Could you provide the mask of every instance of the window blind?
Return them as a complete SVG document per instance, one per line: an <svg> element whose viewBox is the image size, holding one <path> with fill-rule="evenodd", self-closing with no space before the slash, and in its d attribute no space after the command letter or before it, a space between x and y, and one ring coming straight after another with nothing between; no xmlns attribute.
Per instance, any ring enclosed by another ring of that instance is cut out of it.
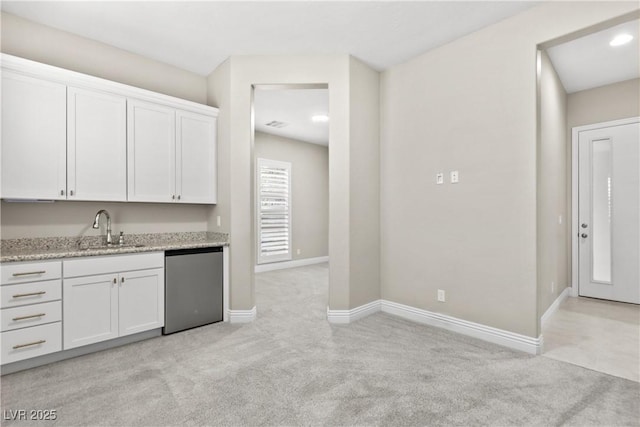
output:
<svg viewBox="0 0 640 427"><path fill-rule="evenodd" d="M257 264L291 260L291 163L265 159L257 159L257 195L258 201L257 205L258 233L258 251Z"/></svg>

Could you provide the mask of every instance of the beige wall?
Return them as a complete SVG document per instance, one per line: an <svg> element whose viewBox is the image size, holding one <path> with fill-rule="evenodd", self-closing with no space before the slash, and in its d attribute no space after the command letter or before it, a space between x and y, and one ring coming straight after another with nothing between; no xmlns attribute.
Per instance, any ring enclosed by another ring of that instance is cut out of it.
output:
<svg viewBox="0 0 640 427"><path fill-rule="evenodd" d="M220 109L229 111L228 134L219 139L220 149L229 152L229 177L219 185L229 185L228 190L220 191L229 198L220 200L219 205L227 205L230 217L231 251L230 258L231 308L235 310L251 309L255 304L254 279L253 269L255 262L253 184L253 156L251 111L252 84L293 84L326 83L329 89L330 136L329 155L329 248L330 263L329 280L329 308L339 310L351 308L350 298L351 270L355 266L351 259L353 252L350 243L364 233L378 234L378 229L357 228L359 235L352 237L350 227L353 222L350 213L353 191L367 191L350 185L351 169L359 166L358 159L361 154L359 150L377 150L377 141L371 141L372 146L367 146L365 142L359 143L357 149L350 148L350 58L346 55L318 55L314 56L234 56L229 59L229 75L225 76L226 71L217 69L209 79L209 91L222 91L226 94L210 93L210 99L217 99ZM359 122L359 126L371 129L362 134L375 135L377 123L373 122ZM369 283L359 286L372 288L375 295L379 283ZM375 79L366 77L372 91L376 91ZM367 75L363 70L358 75ZM375 177L375 170L369 177Z"/></svg>
<svg viewBox="0 0 640 427"><path fill-rule="evenodd" d="M568 275L569 253L569 225L567 195L568 172L567 139L567 96L563 86L546 52L542 51L541 56L540 83L540 139L538 143L537 204L537 263L538 317L542 316L559 295L571 283Z"/></svg>
<svg viewBox="0 0 640 427"><path fill-rule="evenodd" d="M349 78L350 90L349 94L350 134L350 241L350 309L380 299L380 172L379 130L379 74L351 56L349 63Z"/></svg>
<svg viewBox="0 0 640 427"><path fill-rule="evenodd" d="M633 79L605 86L573 93L568 95L568 126L569 130L568 137L571 137L571 128L577 126L593 124L608 121L631 117L635 117L640 116L640 79Z"/></svg>
<svg viewBox="0 0 640 427"><path fill-rule="evenodd" d="M217 154L217 179L218 185L216 206L211 209L208 220L208 230L226 233L230 232L231 215L230 204L230 181L231 177L230 144L230 112L227 107L230 103L230 60L228 59L218 67L207 79L207 104L214 107L225 106L225 108L220 108L217 123L217 135L218 139ZM220 217L220 226L217 225L217 217ZM230 235L230 241L234 237Z"/></svg>
<svg viewBox="0 0 640 427"><path fill-rule="evenodd" d="M253 270L255 263L253 184L253 155L251 111L252 84L292 84L325 83L329 84L330 114L329 183L330 199L329 252L331 259L330 270L329 305L338 309L348 308L349 294L349 268L348 225L349 210L348 187L348 116L348 55L322 56L232 56L228 61L229 75L218 67L209 78L210 99L218 100L220 109L228 112L228 131L226 135L219 135L219 150L227 150L229 158L229 176L219 178L219 186L229 186L224 191L219 188L220 194L226 194L228 199L219 199L219 206L225 206L230 216L229 230L231 238L230 255L230 287L231 309L238 310L252 309L255 305L254 275Z"/></svg>
<svg viewBox="0 0 640 427"><path fill-rule="evenodd" d="M107 209L111 216L113 232L123 231L128 234L171 232L206 231L210 207L202 205L185 205L138 203L85 202L60 201L52 203L12 203L3 201L1 205L2 210L0 231L1 239L66 236L94 236L104 234L104 228L97 230L91 229L97 210Z"/></svg>
<svg viewBox="0 0 640 427"><path fill-rule="evenodd" d="M1 18L1 39L0 50L5 53L88 74L198 102L205 102L207 95L207 81L205 77L136 55L126 51L26 20L3 12ZM1 208L2 212L0 234L3 239L25 237L97 235L99 231L91 229L92 218L99 209L106 208L112 214L114 230L122 229L127 233L189 231L202 231L207 229L207 222L212 208L200 205L183 205L124 203L76 202L60 202L44 204L2 202Z"/></svg>
<svg viewBox="0 0 640 427"><path fill-rule="evenodd" d="M260 158L289 162L292 164L292 255L293 259L301 259L328 256L328 213L329 209L328 178L328 147L260 132L255 132L254 160ZM298 249L301 253L297 254Z"/></svg>
<svg viewBox="0 0 640 427"><path fill-rule="evenodd" d="M126 84L205 104L207 94L206 77L108 45L63 31L49 27L3 12L1 16L1 51L5 53Z"/></svg>
<svg viewBox="0 0 640 427"><path fill-rule="evenodd" d="M536 48L539 44L639 9L636 3L608 2L547 2L405 62L382 73L381 88L381 268L382 298L533 337L539 336L537 309L536 126ZM460 184L434 185L437 172L460 171ZM447 291L447 303L436 302L437 288Z"/></svg>

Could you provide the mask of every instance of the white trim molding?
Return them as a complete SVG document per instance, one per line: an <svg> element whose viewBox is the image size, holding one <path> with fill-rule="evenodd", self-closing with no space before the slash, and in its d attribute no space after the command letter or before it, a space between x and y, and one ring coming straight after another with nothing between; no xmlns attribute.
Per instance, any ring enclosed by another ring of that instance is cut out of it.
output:
<svg viewBox="0 0 640 427"><path fill-rule="evenodd" d="M359 306L349 310L332 310L327 306L327 319L329 323L338 324L347 324L375 313L381 311L381 300L378 300Z"/></svg>
<svg viewBox="0 0 640 427"><path fill-rule="evenodd" d="M259 273L269 271L292 268L316 264L328 262L329 258L327 255L322 257L308 258L289 261L277 262L258 265L255 266L255 273Z"/></svg>
<svg viewBox="0 0 640 427"><path fill-rule="evenodd" d="M248 310L229 310L229 317L230 323L235 324L251 323L256 319L257 315L256 305L252 309Z"/></svg>
<svg viewBox="0 0 640 427"><path fill-rule="evenodd" d="M548 321L551 316L556 312L561 304L569 295L571 291L571 287L566 287L559 295L553 303L549 307L541 317L541 325Z"/></svg>
<svg viewBox="0 0 640 427"><path fill-rule="evenodd" d="M401 317L408 320L427 325L441 328L513 349L536 355L541 353L543 345L543 340L542 336L535 338L504 330L425 310L381 299L349 310L332 310L327 307L327 318L330 324L347 324L380 311Z"/></svg>
<svg viewBox="0 0 640 427"><path fill-rule="evenodd" d="M382 300L382 311L391 314L420 323L445 329L521 351L531 354L540 354L542 347L542 337L534 338L508 331L472 322L446 315L432 312L389 301Z"/></svg>

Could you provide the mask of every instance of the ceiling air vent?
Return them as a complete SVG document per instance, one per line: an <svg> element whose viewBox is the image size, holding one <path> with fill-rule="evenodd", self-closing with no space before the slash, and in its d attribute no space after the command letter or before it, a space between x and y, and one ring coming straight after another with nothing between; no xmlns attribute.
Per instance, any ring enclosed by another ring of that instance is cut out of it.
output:
<svg viewBox="0 0 640 427"><path fill-rule="evenodd" d="M265 126L267 126L275 128L282 128L288 126L288 123L287 123L274 120L265 124Z"/></svg>

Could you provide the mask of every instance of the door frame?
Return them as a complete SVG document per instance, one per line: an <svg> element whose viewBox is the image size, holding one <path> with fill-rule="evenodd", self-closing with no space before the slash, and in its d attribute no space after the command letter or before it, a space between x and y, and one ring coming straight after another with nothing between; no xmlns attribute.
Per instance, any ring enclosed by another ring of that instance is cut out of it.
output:
<svg viewBox="0 0 640 427"><path fill-rule="evenodd" d="M571 157L572 161L571 166L571 215L572 220L571 229L571 245L572 249L571 264L571 296L575 297L579 297L579 240L578 236L579 232L579 220L578 216L579 210L578 190L579 176L578 141L580 132L608 127L617 126L636 123L640 123L640 117L631 117L628 118L574 127L572 128L571 151Z"/></svg>

